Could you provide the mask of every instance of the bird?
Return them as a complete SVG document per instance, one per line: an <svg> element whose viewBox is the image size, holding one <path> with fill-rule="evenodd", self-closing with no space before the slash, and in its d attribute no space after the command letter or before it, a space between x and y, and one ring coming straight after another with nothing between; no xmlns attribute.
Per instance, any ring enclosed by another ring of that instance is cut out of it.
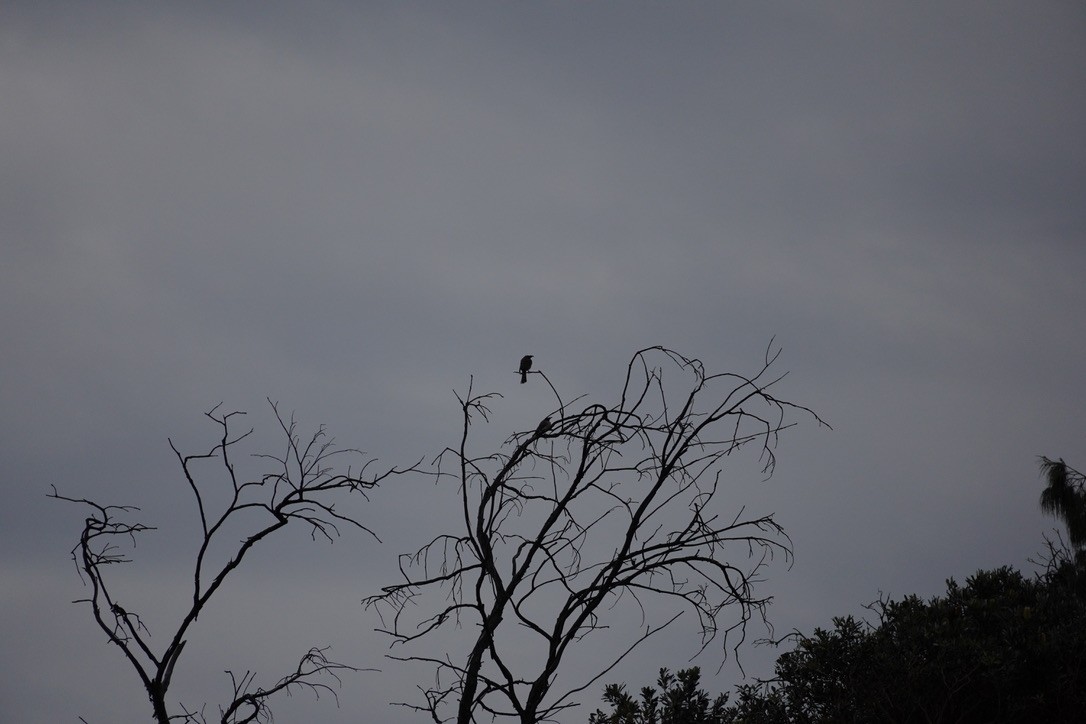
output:
<svg viewBox="0 0 1086 724"><path fill-rule="evenodd" d="M527 383L527 372L532 368L532 363L533 355L526 355L520 359L519 371L521 375L521 384Z"/></svg>
<svg viewBox="0 0 1086 724"><path fill-rule="evenodd" d="M534 437L540 437L551 429L553 424L550 416L547 416L539 423L534 433Z"/></svg>

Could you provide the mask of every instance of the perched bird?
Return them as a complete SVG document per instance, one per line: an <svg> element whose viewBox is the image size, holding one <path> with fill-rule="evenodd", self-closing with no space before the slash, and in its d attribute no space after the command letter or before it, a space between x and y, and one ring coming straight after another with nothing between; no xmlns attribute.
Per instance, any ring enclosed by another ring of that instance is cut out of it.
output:
<svg viewBox="0 0 1086 724"><path fill-rule="evenodd" d="M521 384L527 383L527 372L532 368L532 363L533 355L525 355L520 361L519 371L521 375Z"/></svg>
<svg viewBox="0 0 1086 724"><path fill-rule="evenodd" d="M550 416L547 416L539 423L534 433L534 437L540 437L551 429L553 424Z"/></svg>

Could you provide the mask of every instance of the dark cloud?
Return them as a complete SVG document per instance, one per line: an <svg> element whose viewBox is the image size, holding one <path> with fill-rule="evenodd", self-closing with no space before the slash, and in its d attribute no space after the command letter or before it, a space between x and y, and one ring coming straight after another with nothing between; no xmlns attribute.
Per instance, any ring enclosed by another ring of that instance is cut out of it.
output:
<svg viewBox="0 0 1086 724"><path fill-rule="evenodd" d="M4 336L0 461L14 501L3 520L4 614L10 622L0 642L13 672L0 690L0 707L22 721L130 719L145 704L134 679L68 601L82 594L67 556L82 514L44 499L48 486L142 506L163 530L137 552L150 560L129 577L135 596L167 601L183 579L191 514L166 438L195 451L214 439L201 414L217 403L248 410L265 446L275 441L266 395L391 464L433 454L456 437L455 390L474 384L507 393L482 440L501 441L512 427L533 427L552 404L542 391L517 386L516 361L529 352L566 393L606 398L633 350L666 343L719 369L751 370L773 335L784 350L787 395L820 411L836 430L798 429L783 439L777 476L765 485L737 460L734 502L777 512L797 543L797 565L770 572L779 628L812 628L885 592L932 594L983 565L1025 564L1052 523L1038 514L1035 455L1081 456L1082 364L1083 195L1086 190L1086 17L1074 6L969 5L625 5L341 3L155 6L10 3L0 10L0 246L0 323ZM366 506L385 545L350 539L328 549L284 540L239 579L199 642L209 658L186 669L185 700L223 682L211 674L256 660L288 664L298 648L328 641L355 664L377 665L383 647L355 602L394 575L394 556L438 523L446 505L430 481L398 481ZM348 683L340 710L320 705L323 721L381 713L389 693L414 687L403 671L386 670ZM639 685L660 666L683 666L690 649L679 636L615 672ZM326 623L277 645L259 632L318 599ZM740 673L731 664L710 685L725 690ZM64 696L33 693L60 679ZM764 674L772 652L748 654ZM282 576L309 581L284 592Z"/></svg>

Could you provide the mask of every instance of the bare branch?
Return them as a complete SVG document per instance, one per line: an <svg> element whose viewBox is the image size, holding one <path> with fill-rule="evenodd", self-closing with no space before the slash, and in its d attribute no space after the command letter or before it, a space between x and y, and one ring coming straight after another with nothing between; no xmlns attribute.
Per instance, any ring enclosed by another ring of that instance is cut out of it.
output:
<svg viewBox="0 0 1086 724"><path fill-rule="evenodd" d="M231 671L227 671L233 687L233 702L221 711L221 724L248 724L252 722L272 722L271 710L268 705L268 698L280 692L289 692L293 689L309 690L318 698L322 692L328 693L335 699L338 707L338 696L331 684L321 681L320 676L332 679L337 686L341 686L340 672L374 671L374 669L362 669L329 660L326 656L327 648L312 648L300 660L295 670L267 689L259 688L252 690L255 674L248 670L239 678Z"/></svg>
<svg viewBox="0 0 1086 724"><path fill-rule="evenodd" d="M63 496L53 487L50 497L87 506L91 509L72 555L91 594L77 602L90 604L95 621L134 667L152 704L155 721L164 724L169 721L204 722L204 715L182 707L182 714L169 714L167 697L175 667L186 646L187 635L209 601L255 546L286 525L308 525L312 539L335 540L345 525L377 538L373 531L353 515L336 509L338 504L354 494L363 495L388 477L416 470L417 465L404 469L390 468L378 474L368 472L374 463L357 450L337 448L322 426L303 438L293 415L285 419L274 402L268 400L286 442L283 455L252 455L253 459L273 462L272 470L246 478L234 462L234 449L252 434L252 428L237 434L231 424L244 412L220 412L221 403L205 414L219 429L218 441L207 453L184 455L169 441L195 502L200 523L199 540L191 577L192 589L189 606L170 634L170 641L159 654L151 645L150 633L139 615L124 608L111 591L105 574L108 566L131 561L119 545L126 540L134 547L137 535L154 529L142 523L122 520L140 510L133 506L102 505L89 499ZM339 681L338 673L361 670L326 658L324 649L313 648L302 658L295 671L267 689L255 688L254 674L247 672L239 678L228 672L234 687L234 700L221 710L224 722L261 722L270 720L268 698L279 692L302 688L318 693L331 690L327 680ZM218 511L208 509L207 487L198 482L204 465L218 465L228 479L227 501ZM331 462L344 454L363 458L360 464L339 473ZM213 544L228 551L216 561L208 557ZM253 512L261 514L262 520L253 520Z"/></svg>
<svg viewBox="0 0 1086 724"><path fill-rule="evenodd" d="M763 365L752 375L708 374L701 362L657 346L640 350L630 360L616 404L591 403L573 412L550 382L558 406L530 430L512 434L499 454L479 457L469 451L469 430L477 418L488 422L494 395L458 394L463 422L459 445L437 457L438 480L455 476L460 502L461 530L436 536L401 562L402 580L362 602L378 612L394 646L418 647L431 633L450 625L476 631L467 650L441 658L409 653L389 658L434 666L435 684L421 689L422 702L404 705L429 714L434 721L467 724L482 716L512 716L524 722L553 721L589 683L555 689L558 666L577 643L606 634L605 620L616 607L632 605L644 618L649 598L671 610L662 626L647 624L599 675L605 674L647 638L689 611L701 635L700 652L720 640L722 656L739 648L751 620L764 618L769 599L755 593L764 569L774 558L791 559L791 541L771 516L749 517L742 510L724 517L723 464L746 446L754 445L766 476L773 472L779 434L796 423L789 418L798 411L826 424L808 408L778 399L769 391L785 377L770 371L781 351L770 344ZM518 651L534 650L540 663L530 672L517 672L508 654L515 633ZM457 462L455 475L441 468L448 456ZM431 608L431 595L444 600Z"/></svg>

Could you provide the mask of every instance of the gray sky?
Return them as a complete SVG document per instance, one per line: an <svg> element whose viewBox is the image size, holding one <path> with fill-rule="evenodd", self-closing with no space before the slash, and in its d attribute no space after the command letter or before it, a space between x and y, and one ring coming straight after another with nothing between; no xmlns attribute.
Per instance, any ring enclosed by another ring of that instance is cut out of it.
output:
<svg viewBox="0 0 1086 724"><path fill-rule="evenodd" d="M201 416L216 403L247 411L265 451L277 442L265 397L391 465L434 454L459 434L454 390L475 386L506 394L482 442L534 424L552 404L542 385L518 386L515 361L529 351L564 393L608 402L633 351L658 343L703 360L711 370L753 371L774 334L789 375L780 393L819 412L835 430L805 424L782 438L777 475L765 484L740 460L729 479L729 504L775 513L795 541L796 565L773 567L766 584L778 633L824 625L884 593L937 595L945 579L1004 564L1026 567L1054 525L1037 511L1039 453L1083 464L1086 242L1086 11L1077 3L621 3L241 3L175 4L6 2L0 12L0 325L6 344L0 358L0 473L9 498L0 516L0 718L18 722L149 721L149 709L135 676L73 600L85 594L68 555L85 513L45 498L50 483L71 495L139 506L160 531L140 543L122 598L143 605L161 640L190 574L193 514L166 437L192 453L211 446L215 432ZM202 616L174 685L186 704L225 699L224 668L254 668L270 682L310 645L332 644L335 658L383 670L346 678L338 708L304 695L280 702L278 721L419 721L386 703L429 676L382 660L385 643L357 601L395 578L395 554L443 529L444 497L429 481L399 479L357 509L385 543L352 534L329 548L296 531L258 554ZM647 684L660 666L683 667L696 641L692 627L631 658L608 679ZM745 650L747 674L769 674L774 651ZM741 676L731 661L706 686L727 691Z"/></svg>

